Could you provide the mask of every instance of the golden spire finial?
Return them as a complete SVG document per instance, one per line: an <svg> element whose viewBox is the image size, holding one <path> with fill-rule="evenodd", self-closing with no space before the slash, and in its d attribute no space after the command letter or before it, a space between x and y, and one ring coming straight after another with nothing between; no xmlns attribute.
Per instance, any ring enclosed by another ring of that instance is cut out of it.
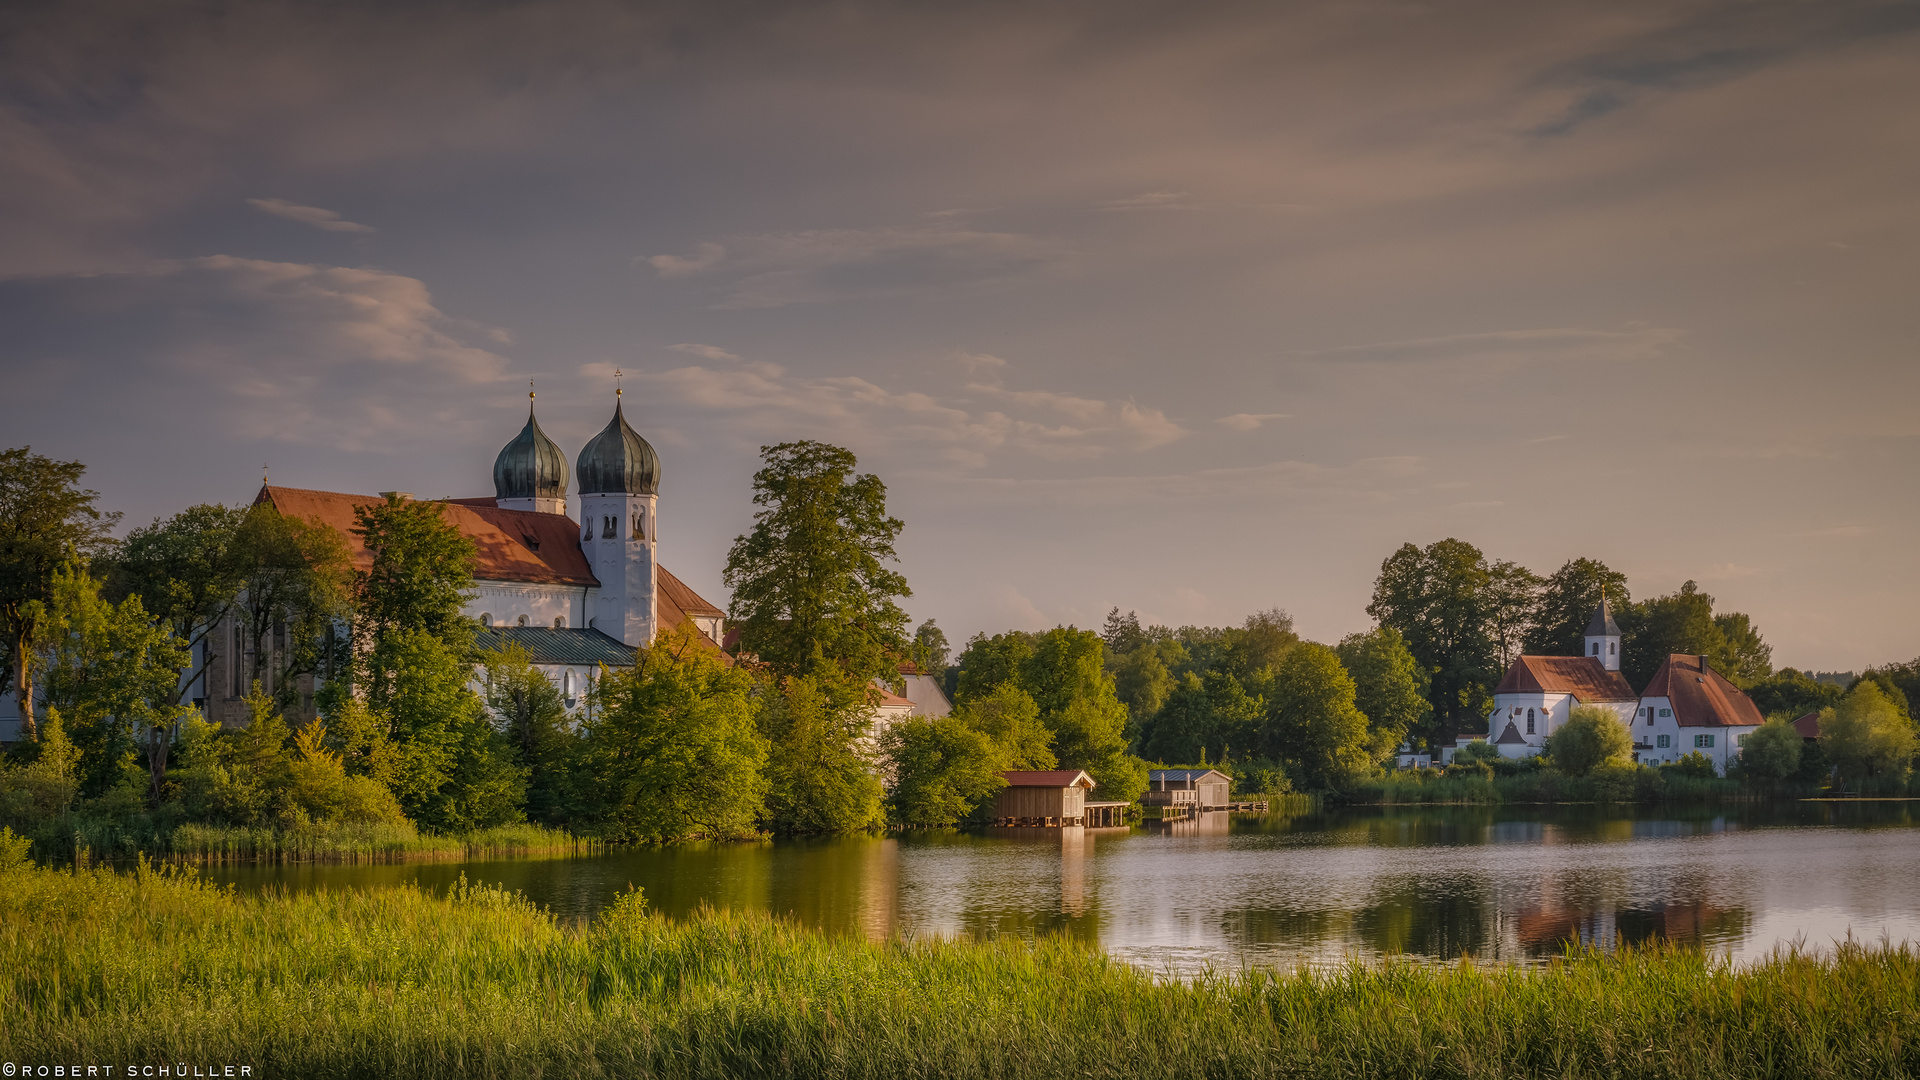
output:
<svg viewBox="0 0 1920 1080"><path fill-rule="evenodd" d="M263 476L262 481L264 485L268 483L268 474L269 468L268 464L263 463Z"/></svg>
<svg viewBox="0 0 1920 1080"><path fill-rule="evenodd" d="M622 393L620 386L620 379L622 378L623 372L617 367L615 372L616 384L616 397L620 397Z"/></svg>
<svg viewBox="0 0 1920 1080"><path fill-rule="evenodd" d="M534 379L529 379L529 397L530 401L535 397L534 386Z"/></svg>

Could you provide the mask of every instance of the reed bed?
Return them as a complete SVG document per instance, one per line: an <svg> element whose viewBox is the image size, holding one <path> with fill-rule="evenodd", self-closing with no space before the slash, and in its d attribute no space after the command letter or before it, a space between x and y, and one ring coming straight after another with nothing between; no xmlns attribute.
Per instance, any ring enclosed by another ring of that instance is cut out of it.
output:
<svg viewBox="0 0 1920 1080"><path fill-rule="evenodd" d="M600 848L599 843L529 823L449 835L420 834L411 823L344 823L312 824L293 829L218 826L189 823L176 827L167 839L167 855L175 861L204 864L238 862L326 862L349 863L457 860L513 855L585 853Z"/></svg>
<svg viewBox="0 0 1920 1080"><path fill-rule="evenodd" d="M680 922L650 916L630 897L589 927L559 922L513 893L463 885L438 896L408 888L243 895L199 882L188 867L135 871L14 869L0 875L0 1061L28 1064L250 1066L254 1077L854 1077L858 1078L1199 1077L1899 1077L1920 1074L1920 955L1905 947L1846 947L1829 956L1784 953L1749 968L1678 950L1573 955L1540 970L1390 963L1325 973L1246 971L1179 980L1156 977L1069 941L866 940L829 936L765 917L709 912Z"/></svg>

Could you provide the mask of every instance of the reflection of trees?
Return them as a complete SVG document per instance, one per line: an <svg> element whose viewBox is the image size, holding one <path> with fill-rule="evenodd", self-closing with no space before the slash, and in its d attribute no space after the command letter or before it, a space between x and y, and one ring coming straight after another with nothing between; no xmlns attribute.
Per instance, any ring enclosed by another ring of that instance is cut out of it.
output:
<svg viewBox="0 0 1920 1080"><path fill-rule="evenodd" d="M1386 955L1406 953L1448 960L1466 954L1487 955L1492 941L1493 905L1480 884L1463 878L1448 879L1445 888L1435 890L1432 883L1401 878L1376 891L1353 918L1353 932L1369 948Z"/></svg>

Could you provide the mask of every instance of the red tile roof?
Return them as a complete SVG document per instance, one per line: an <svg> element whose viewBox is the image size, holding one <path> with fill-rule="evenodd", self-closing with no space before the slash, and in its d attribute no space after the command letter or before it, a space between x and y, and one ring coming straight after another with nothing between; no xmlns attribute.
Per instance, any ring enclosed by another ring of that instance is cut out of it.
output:
<svg viewBox="0 0 1920 1080"><path fill-rule="evenodd" d="M1791 721L1792 726L1802 735L1803 739L1816 739L1820 738L1819 712L1811 712Z"/></svg>
<svg viewBox="0 0 1920 1080"><path fill-rule="evenodd" d="M1671 654L1644 691L1643 698L1665 697L1671 701L1676 722L1681 726L1757 726L1764 723L1764 718L1749 697L1713 670L1704 657L1687 654Z"/></svg>
<svg viewBox="0 0 1920 1080"><path fill-rule="evenodd" d="M592 586L599 585L579 544L579 525L566 515L500 509L484 498L442 501L444 517L476 544L475 577L480 580ZM372 555L354 533L356 507L379 504L381 497L270 486L263 486L255 502L268 502L285 515L319 521L343 534L358 569L371 565ZM664 568L658 567L657 611L661 627L675 627L690 617L720 617L725 615Z"/></svg>
<svg viewBox="0 0 1920 1080"><path fill-rule="evenodd" d="M1090 789L1096 785L1090 775L1083 770L1062 770L1030 771L1004 771L999 774L1011 787L1059 787L1082 786Z"/></svg>
<svg viewBox="0 0 1920 1080"><path fill-rule="evenodd" d="M1620 672L1607 670L1597 657L1567 657L1520 656L1514 661L1495 690L1495 694L1538 692L1571 694L1581 703L1634 701L1637 696Z"/></svg>

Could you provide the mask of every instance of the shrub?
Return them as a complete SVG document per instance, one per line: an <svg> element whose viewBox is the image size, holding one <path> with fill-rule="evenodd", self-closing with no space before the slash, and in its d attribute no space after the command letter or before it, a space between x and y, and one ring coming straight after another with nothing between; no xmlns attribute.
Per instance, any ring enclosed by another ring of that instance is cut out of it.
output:
<svg viewBox="0 0 1920 1080"><path fill-rule="evenodd" d="M1569 720L1550 736L1546 751L1562 771L1571 776L1583 776L1600 767L1628 761L1632 748L1632 737L1616 712L1602 706L1580 705L1573 708Z"/></svg>

